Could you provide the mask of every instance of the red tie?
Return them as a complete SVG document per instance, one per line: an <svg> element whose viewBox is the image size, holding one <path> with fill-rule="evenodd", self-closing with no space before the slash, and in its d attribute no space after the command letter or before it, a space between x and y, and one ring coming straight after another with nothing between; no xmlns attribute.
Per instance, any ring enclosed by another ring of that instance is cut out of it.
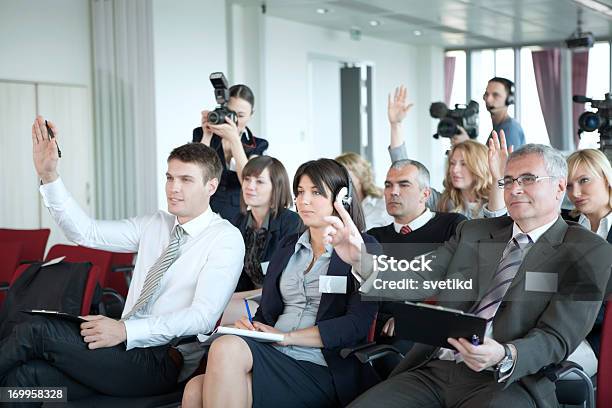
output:
<svg viewBox="0 0 612 408"><path fill-rule="evenodd" d="M408 225L404 225L400 230L400 234L405 235L406 235L413 231L412 230Z"/></svg>

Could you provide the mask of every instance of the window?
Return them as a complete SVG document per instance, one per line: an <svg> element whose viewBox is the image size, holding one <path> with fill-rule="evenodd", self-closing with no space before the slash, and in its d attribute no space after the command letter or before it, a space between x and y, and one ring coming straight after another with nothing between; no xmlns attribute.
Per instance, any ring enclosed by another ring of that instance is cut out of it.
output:
<svg viewBox="0 0 612 408"><path fill-rule="evenodd" d="M586 96L590 98L600 100L604 99L605 93L610 92L610 43L606 42L598 42L590 49L589 54L587 77L587 81ZM582 133L580 142L578 147L581 149L588 148L598 148L599 134L596 132ZM589 104L585 106L585 110L589 110L594 111Z"/></svg>
<svg viewBox="0 0 612 408"><path fill-rule="evenodd" d="M521 53L520 62L520 73L521 83L519 84L521 97L519 102L521 114L520 123L525 133L526 143L536 143L550 145L549 139L542 112L537 89L532 57L532 50L537 49L532 47L522 47L520 53Z"/></svg>

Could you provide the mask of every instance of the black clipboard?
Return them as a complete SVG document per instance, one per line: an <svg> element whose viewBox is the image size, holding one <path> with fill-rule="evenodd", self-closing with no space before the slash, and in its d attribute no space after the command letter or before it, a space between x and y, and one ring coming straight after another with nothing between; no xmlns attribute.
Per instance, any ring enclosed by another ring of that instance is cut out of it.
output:
<svg viewBox="0 0 612 408"><path fill-rule="evenodd" d="M483 342L487 323L486 319L461 311L428 304L405 302L391 305L392 314L395 319L395 336L398 338L439 347L455 349L447 342L447 338L463 338L479 344Z"/></svg>
<svg viewBox="0 0 612 408"><path fill-rule="evenodd" d="M86 322L86 320L78 316L71 314L63 312L40 309L34 309L30 310L25 310L21 312L25 313L29 313L27 314L42 316L50 318L54 318L68 321L73 322L78 324Z"/></svg>

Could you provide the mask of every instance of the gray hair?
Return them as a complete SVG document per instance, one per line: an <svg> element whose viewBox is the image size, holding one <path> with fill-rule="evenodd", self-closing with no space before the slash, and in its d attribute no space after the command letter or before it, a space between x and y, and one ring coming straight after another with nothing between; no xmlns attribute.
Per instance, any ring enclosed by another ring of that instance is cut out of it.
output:
<svg viewBox="0 0 612 408"><path fill-rule="evenodd" d="M418 171L417 180L418 184L421 189L430 187L430 174L427 168L421 163L415 160L404 159L402 160L398 160L392 163L391 168L396 169L401 169L409 165L415 166Z"/></svg>
<svg viewBox="0 0 612 408"><path fill-rule="evenodd" d="M508 163L513 160L519 158L529 155L538 155L543 161L548 175L557 178L567 178L568 170L567 163L563 155L557 150L549 146L540 144L526 144L509 155Z"/></svg>

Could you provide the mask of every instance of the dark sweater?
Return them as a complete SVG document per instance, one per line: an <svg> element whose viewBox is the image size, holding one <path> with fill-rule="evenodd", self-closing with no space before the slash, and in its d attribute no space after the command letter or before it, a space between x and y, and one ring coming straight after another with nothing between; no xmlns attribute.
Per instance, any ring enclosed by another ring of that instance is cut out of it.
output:
<svg viewBox="0 0 612 408"><path fill-rule="evenodd" d="M436 243L441 244L448 240L454 235L456 228L462 221L466 220L466 217L457 213L448 213L436 212L434 217L423 226L405 235L396 232L393 223L383 227L371 228L367 233L376 238L379 243L383 244L420 243Z"/></svg>

